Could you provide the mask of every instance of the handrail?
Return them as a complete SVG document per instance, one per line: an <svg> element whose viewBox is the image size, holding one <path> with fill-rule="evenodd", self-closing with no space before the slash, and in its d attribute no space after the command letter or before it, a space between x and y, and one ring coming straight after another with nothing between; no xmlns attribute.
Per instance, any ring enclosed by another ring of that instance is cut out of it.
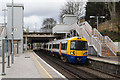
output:
<svg viewBox="0 0 120 80"><path fill-rule="evenodd" d="M88 40L89 46L91 43L91 38L87 32L86 32L84 28L83 27L81 32L85 35L82 36L86 36L84 37Z"/></svg>
<svg viewBox="0 0 120 80"><path fill-rule="evenodd" d="M85 21L86 26L91 30L92 30L92 28L89 24L89 23Z"/></svg>
<svg viewBox="0 0 120 80"><path fill-rule="evenodd" d="M85 22L84 21L85 25L84 27L86 31L88 31L89 34L92 35L92 27L87 23L89 22Z"/></svg>
<svg viewBox="0 0 120 80"><path fill-rule="evenodd" d="M0 37L2 35L3 29L2 27Z"/></svg>
<svg viewBox="0 0 120 80"><path fill-rule="evenodd" d="M99 41L100 40L93 37L92 36L92 31L91 27L89 27L85 24L86 25L81 25L81 27L77 25L71 25L74 26L74 27L79 34L85 37L88 41L89 45L94 45L95 50L99 53L100 57L101 55L101 50L102 46L101 48L101 42ZM82 27L83 26L85 27ZM89 35L89 33L90 33L90 34Z"/></svg>
<svg viewBox="0 0 120 80"><path fill-rule="evenodd" d="M93 30L93 35L97 37L102 43L103 41L103 36L99 33L101 32L97 32L99 31L95 28Z"/></svg>
<svg viewBox="0 0 120 80"><path fill-rule="evenodd" d="M117 47L111 39L107 36L105 36L105 42L109 47L114 54L115 55L117 55Z"/></svg>
<svg viewBox="0 0 120 80"><path fill-rule="evenodd" d="M100 40L96 39L98 38L92 37L92 41L91 39L92 43L97 50L98 53L101 54L102 46L102 42L101 44Z"/></svg>
<svg viewBox="0 0 120 80"><path fill-rule="evenodd" d="M3 38L4 38L6 34L6 29L4 27L1 34L2 39Z"/></svg>
<svg viewBox="0 0 120 80"><path fill-rule="evenodd" d="M88 40L89 44L93 45L96 50L100 56L102 54L101 50L102 52L102 46L103 40L107 45L107 46L114 54L115 56L117 53L117 48L111 39L107 36L106 36L104 41L104 38L97 29L94 28L92 31L92 27L87 23L89 22L82 22L84 23L79 24L81 25L75 24L72 25L72 29L76 30L77 34L78 32L80 36L83 36ZM95 36L97 37L94 37Z"/></svg>

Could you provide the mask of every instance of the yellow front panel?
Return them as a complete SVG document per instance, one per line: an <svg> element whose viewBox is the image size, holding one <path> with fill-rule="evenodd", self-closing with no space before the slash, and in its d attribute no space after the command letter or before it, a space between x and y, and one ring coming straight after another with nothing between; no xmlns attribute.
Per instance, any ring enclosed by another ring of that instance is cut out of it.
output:
<svg viewBox="0 0 120 80"><path fill-rule="evenodd" d="M70 50L70 46L71 40L70 40L68 40L67 47L67 55L72 55L69 53L74 52L76 54L71 56L87 56L88 55L88 50ZM85 39L81 39L81 41L87 41ZM75 38L73 39L72 40L78 40L80 40ZM82 55L86 52L87 52L87 54L86 55Z"/></svg>
<svg viewBox="0 0 120 80"><path fill-rule="evenodd" d="M87 56L88 54L88 50L84 50L80 51L76 51L76 56ZM87 55L83 55L86 51L87 53Z"/></svg>
<svg viewBox="0 0 120 80"><path fill-rule="evenodd" d="M70 55L70 40L68 40L67 45L67 55Z"/></svg>

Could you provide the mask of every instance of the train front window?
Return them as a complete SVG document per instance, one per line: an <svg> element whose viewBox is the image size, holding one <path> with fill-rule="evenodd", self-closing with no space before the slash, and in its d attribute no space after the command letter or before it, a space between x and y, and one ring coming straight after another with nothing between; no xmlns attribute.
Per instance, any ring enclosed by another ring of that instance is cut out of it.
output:
<svg viewBox="0 0 120 80"><path fill-rule="evenodd" d="M70 49L73 50L87 50L87 41L71 41L71 44Z"/></svg>

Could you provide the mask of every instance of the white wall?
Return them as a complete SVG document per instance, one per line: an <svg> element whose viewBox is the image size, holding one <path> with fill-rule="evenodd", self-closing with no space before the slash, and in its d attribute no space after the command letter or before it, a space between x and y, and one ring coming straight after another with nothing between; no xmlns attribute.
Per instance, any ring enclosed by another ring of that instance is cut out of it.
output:
<svg viewBox="0 0 120 80"><path fill-rule="evenodd" d="M77 17L73 16L65 16L63 19L63 24L73 24L77 22Z"/></svg>
<svg viewBox="0 0 120 80"><path fill-rule="evenodd" d="M14 16L14 22L13 20L14 23L13 24L15 28L16 26L16 30L14 30L14 40L17 40L18 42L19 49L18 53L22 53L23 51L23 26L24 24L23 19L24 15L23 11L24 13L24 8L22 4L14 4L14 14L13 12ZM7 33L8 39L10 39L11 41L12 37L11 35L12 29L12 8L11 4L7 4L7 11L8 9L7 14Z"/></svg>
<svg viewBox="0 0 120 80"><path fill-rule="evenodd" d="M114 43L117 47L118 52L120 52L120 42L114 42Z"/></svg>
<svg viewBox="0 0 120 80"><path fill-rule="evenodd" d="M16 31L14 31L14 39L23 39L23 7L21 7L17 6L19 7L14 7L14 27L16 27ZM7 31L8 35L7 33L8 39L11 38L11 34L12 28L11 30L12 24L12 11L11 13L12 9L12 8L8 6L8 10L7 19Z"/></svg>
<svg viewBox="0 0 120 80"><path fill-rule="evenodd" d="M54 28L53 26L52 33L69 33L70 31L70 26L69 25L61 24L57 24Z"/></svg>

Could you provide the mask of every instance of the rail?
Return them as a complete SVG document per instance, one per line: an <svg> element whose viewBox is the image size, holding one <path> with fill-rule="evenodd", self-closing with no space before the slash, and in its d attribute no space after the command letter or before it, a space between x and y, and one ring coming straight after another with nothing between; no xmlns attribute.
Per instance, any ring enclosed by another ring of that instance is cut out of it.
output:
<svg viewBox="0 0 120 80"><path fill-rule="evenodd" d="M114 54L116 57L117 53L117 47L111 39L107 36L105 36L105 42L106 44L111 50Z"/></svg>
<svg viewBox="0 0 120 80"><path fill-rule="evenodd" d="M102 45L103 43L107 44L107 46L114 54L115 56L117 53L117 47L116 46L111 39L107 36L105 36L105 38L102 36L98 30L94 28L92 31L92 27L87 23L89 22L82 22L84 23L79 24L81 25L75 24L72 25L72 29L76 30L76 31L80 36L84 36L88 41L90 46L91 45L92 45L101 57L102 55L101 56L102 52Z"/></svg>
<svg viewBox="0 0 120 80"><path fill-rule="evenodd" d="M99 31L95 28L93 30L93 35L97 37L102 43L103 41L103 36L99 33L101 32L97 32Z"/></svg>
<svg viewBox="0 0 120 80"><path fill-rule="evenodd" d="M6 36L6 28L3 28L1 35L1 38L5 38Z"/></svg>
<svg viewBox="0 0 120 80"><path fill-rule="evenodd" d="M91 35L92 35L92 27L87 23L89 22L85 22L85 26L84 27L87 32Z"/></svg>
<svg viewBox="0 0 120 80"><path fill-rule="evenodd" d="M102 56L101 53L102 48L102 44L97 38L93 37L91 39L93 47L94 47L100 56Z"/></svg>
<svg viewBox="0 0 120 80"><path fill-rule="evenodd" d="M82 27L79 27L76 23L76 29L75 27L77 34L78 32L81 37L83 36L82 30Z"/></svg>
<svg viewBox="0 0 120 80"><path fill-rule="evenodd" d="M93 33L92 28L87 22L85 22L85 26L83 30L82 31L82 32L91 45L93 45L93 46L100 56L102 56L101 53L102 47L102 43L103 37L96 29L96 31L99 35L98 34L98 38L94 38L92 35L92 31ZM87 32L86 33L86 31L87 31ZM88 35L88 33L89 33L89 34Z"/></svg>
<svg viewBox="0 0 120 80"><path fill-rule="evenodd" d="M76 25L72 25L72 29L74 26L74 30L75 28L77 32L82 36L88 40L89 45L92 45L101 57L101 53L102 47L101 46L102 44L99 39L93 37L92 34L92 29L93 28L89 27L88 23L85 22L85 25L80 25L82 26Z"/></svg>
<svg viewBox="0 0 120 80"><path fill-rule="evenodd" d="M83 36L88 40L89 46L91 43L91 38L87 32L86 32L84 28L82 28L82 32L81 30L82 34L85 34Z"/></svg>

